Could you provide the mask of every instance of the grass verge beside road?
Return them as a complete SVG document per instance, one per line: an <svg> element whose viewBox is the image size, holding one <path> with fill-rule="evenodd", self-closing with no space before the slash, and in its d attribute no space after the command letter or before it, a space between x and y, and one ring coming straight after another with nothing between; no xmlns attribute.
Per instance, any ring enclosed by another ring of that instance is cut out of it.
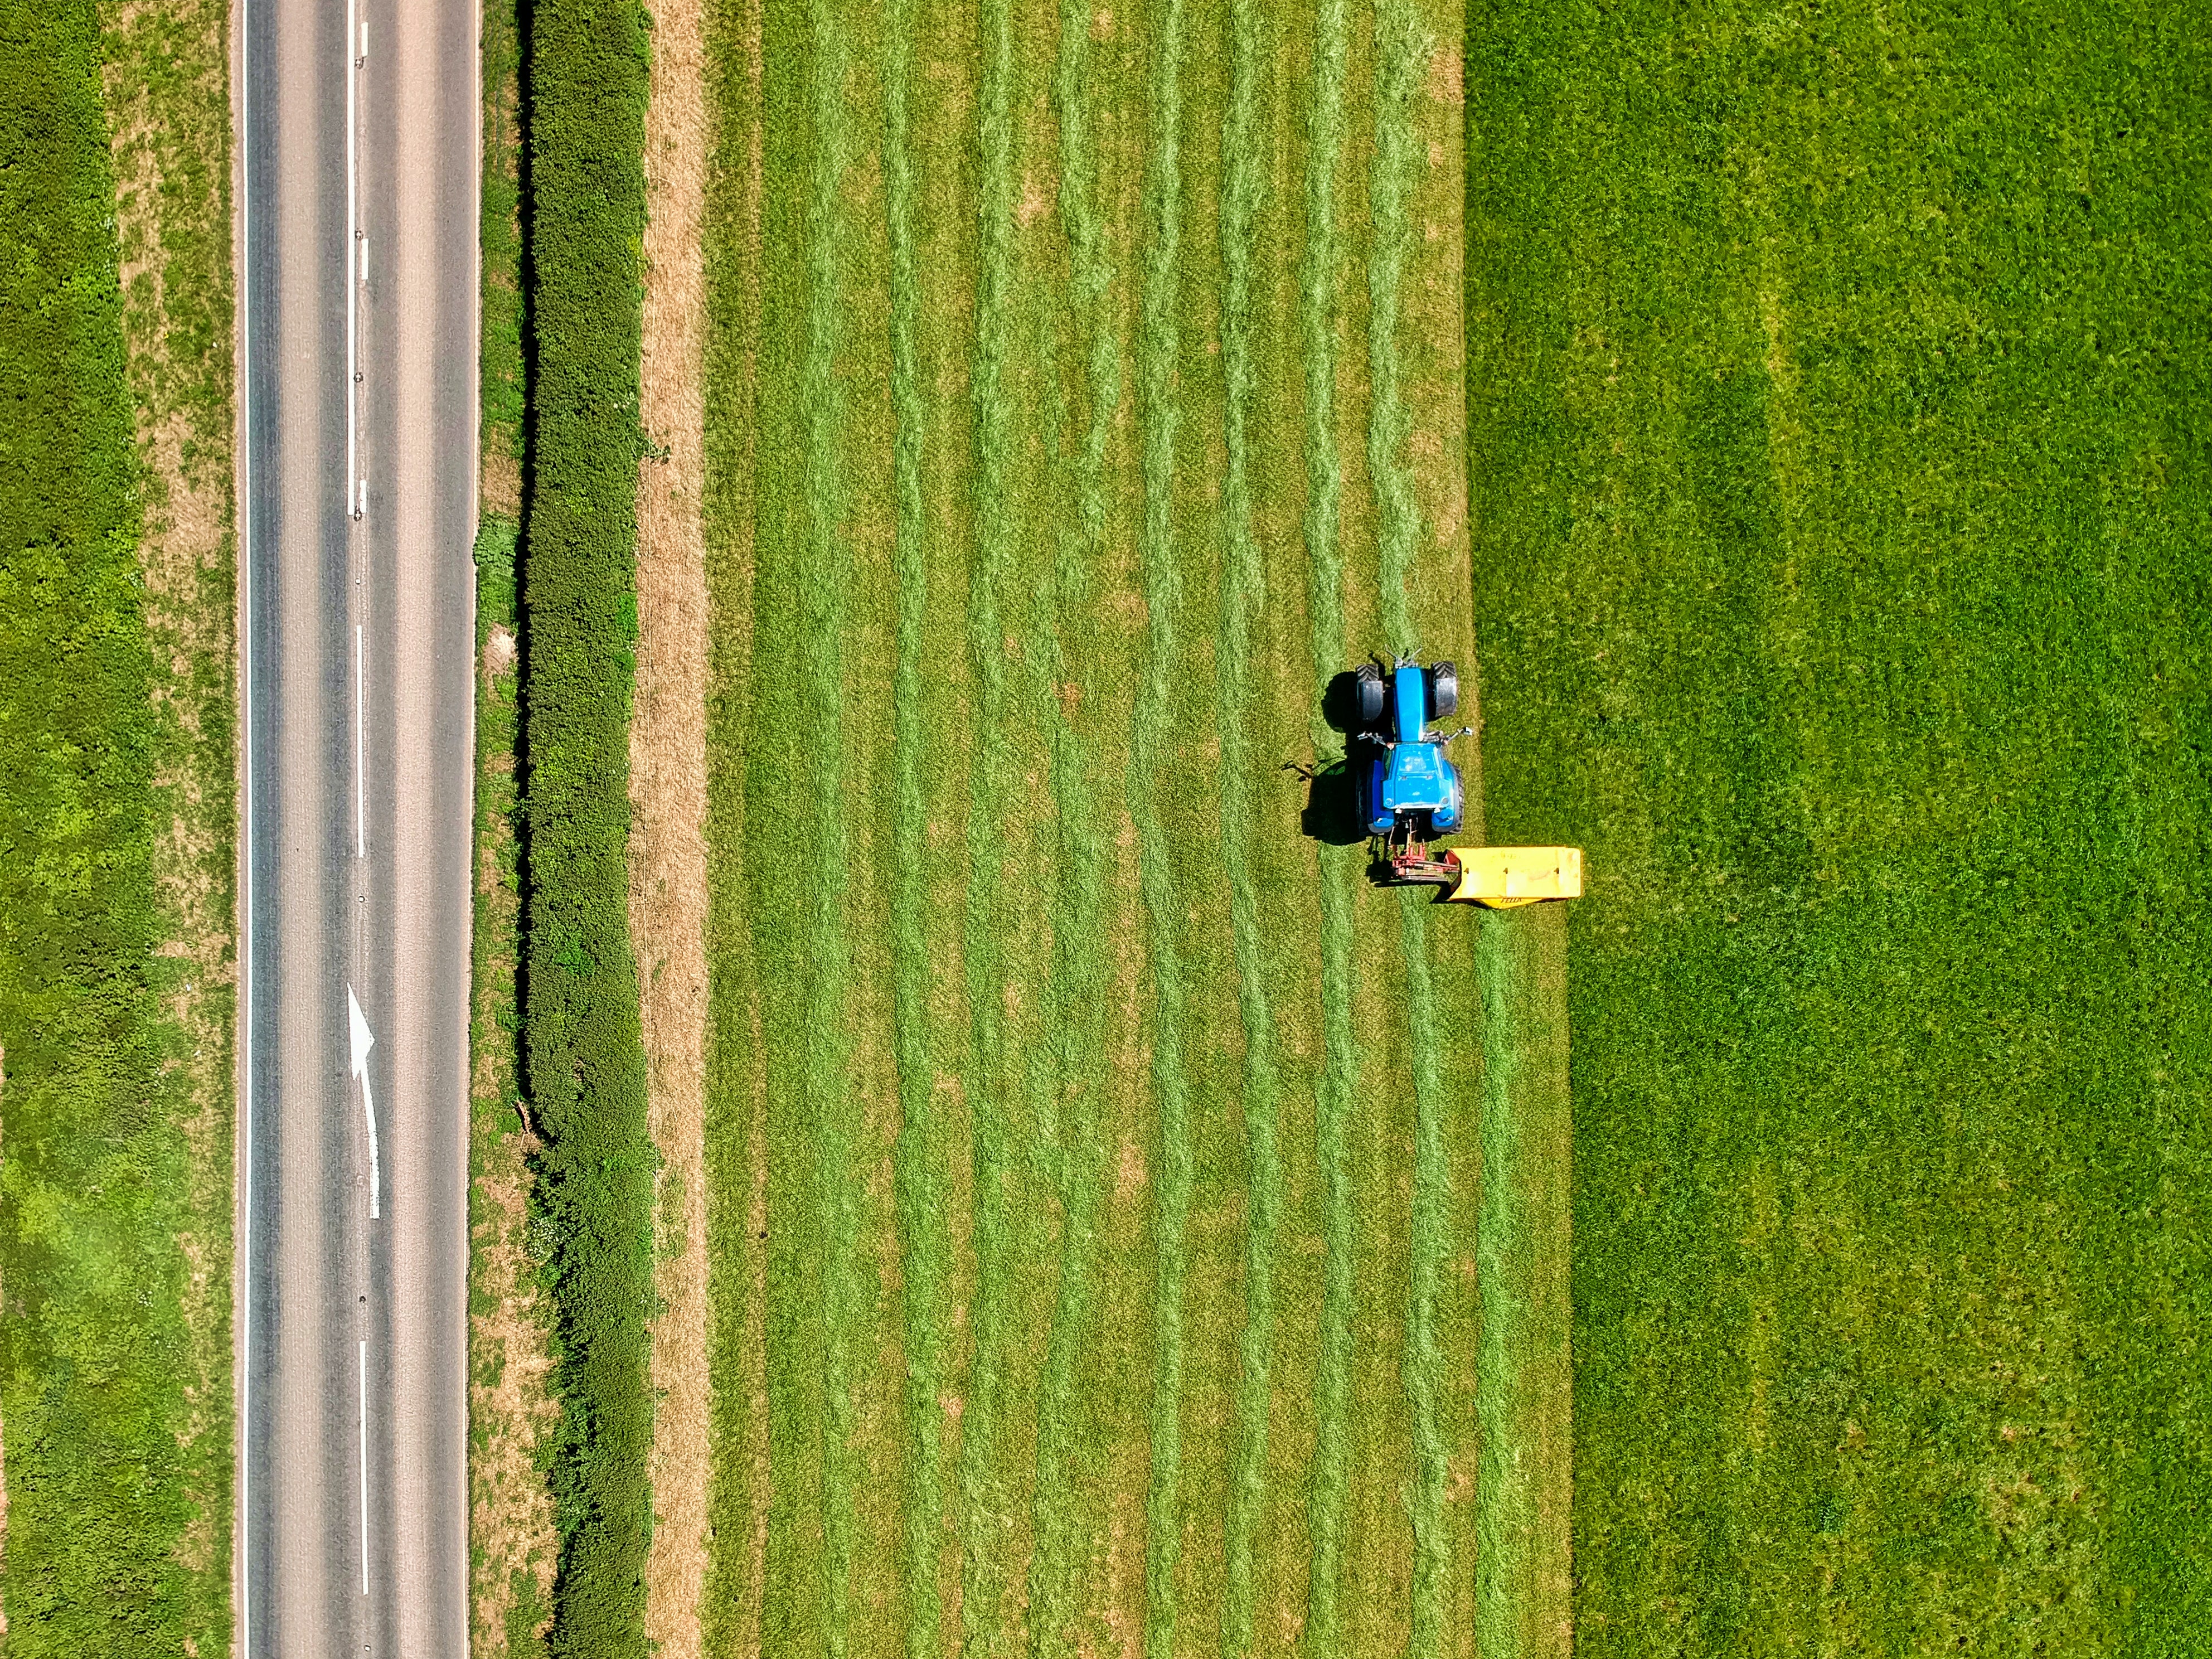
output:
<svg viewBox="0 0 2212 1659"><path fill-rule="evenodd" d="M103 81L115 175L123 335L136 418L142 520L139 554L154 708L152 855L164 1045L186 1162L178 1222L185 1267L181 1306L186 1335L183 1481L195 1513L178 1555L192 1582L185 1640L209 1652L231 1639L231 1519L234 1473L232 1294L235 1073L237 839L234 294L230 190L229 6L225 0L179 0L157 7L102 4Z"/></svg>
<svg viewBox="0 0 2212 1659"><path fill-rule="evenodd" d="M224 991L195 976L228 961L222 946L197 935L163 952L180 920L206 921L175 888L188 877L218 927L227 926L227 847L197 839L227 824L227 696L220 641L179 665L153 662L141 528L179 504L167 474L141 481L118 268L114 159L100 94L106 42L90 4L38 7L12 0L0 7L0 397L11 413L0 442L0 1286L6 1296L0 1378L8 1500L0 1595L9 1652L83 1658L227 1641L228 1461L227 1187L222 1186ZM225 230L198 222L189 205L173 220L131 221L141 269L166 273L179 239L216 238L212 268L183 264L179 308L219 362L186 362L168 389L228 440L219 389L210 411L192 394L226 384ZM228 544L219 530L207 548L166 546L219 589ZM178 810L213 772L217 793L196 816ZM212 1029L218 1057L183 1052L188 1032ZM197 482L228 472L212 456Z"/></svg>
<svg viewBox="0 0 2212 1659"><path fill-rule="evenodd" d="M471 1650L480 1655L528 1656L544 1653L560 1540L541 1451L560 1410L551 1391L551 1313L531 1237L532 1157L540 1144L526 1117L521 1077L520 971L521 853L518 765L520 696L517 561L526 426L521 218L521 15L515 0L485 0L483 13L483 113L479 532L476 548L477 638L471 1096L470 1424Z"/></svg>

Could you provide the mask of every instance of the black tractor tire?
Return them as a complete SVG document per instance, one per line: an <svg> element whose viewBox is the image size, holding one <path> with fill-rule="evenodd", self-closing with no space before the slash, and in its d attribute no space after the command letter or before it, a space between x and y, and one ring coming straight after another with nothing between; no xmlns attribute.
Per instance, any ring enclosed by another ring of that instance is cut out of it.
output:
<svg viewBox="0 0 2212 1659"><path fill-rule="evenodd" d="M1428 669L1429 718L1433 720L1440 720L1449 717L1456 712L1458 705L1458 686L1455 665L1449 661L1439 661Z"/></svg>
<svg viewBox="0 0 2212 1659"><path fill-rule="evenodd" d="M1361 665L1356 672L1358 697L1356 709L1358 732L1370 732L1381 729L1384 720L1387 685L1380 670L1372 661Z"/></svg>

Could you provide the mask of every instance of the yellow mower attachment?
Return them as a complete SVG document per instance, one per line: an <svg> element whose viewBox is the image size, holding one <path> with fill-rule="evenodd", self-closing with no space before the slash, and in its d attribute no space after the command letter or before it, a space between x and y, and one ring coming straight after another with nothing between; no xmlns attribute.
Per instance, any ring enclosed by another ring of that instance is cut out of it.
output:
<svg viewBox="0 0 2212 1659"><path fill-rule="evenodd" d="M1580 897L1583 889L1582 848L1571 847L1457 847L1446 849L1445 856L1458 866L1458 880L1443 895L1449 901L1476 902L1494 908L1515 908L1543 900Z"/></svg>

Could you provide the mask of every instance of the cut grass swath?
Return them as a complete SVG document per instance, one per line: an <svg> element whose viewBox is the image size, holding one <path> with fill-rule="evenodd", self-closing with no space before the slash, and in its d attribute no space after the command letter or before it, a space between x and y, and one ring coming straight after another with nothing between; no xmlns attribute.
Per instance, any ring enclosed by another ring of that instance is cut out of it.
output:
<svg viewBox="0 0 2212 1659"><path fill-rule="evenodd" d="M1061 152L1060 222L1069 252L1077 325L1091 336L1085 437L1074 460L1079 520L1056 538L1052 585L1053 624L1042 678L1060 836L1060 868L1054 915L1054 963L1051 995L1057 1038L1050 1051L1065 1097L1051 1158L1062 1224L1059 1278L1041 1382L1029 1599L1031 1652L1054 1655L1076 1651L1073 1629L1080 1614L1075 1567L1085 1544L1072 1486L1080 1446L1077 1358L1094 1322L1097 1212L1103 1176L1095 1062L1104 1024L1097 1004L1105 974L1097 933L1104 903L1103 858L1090 798L1097 779L1070 710L1088 700L1092 573L1103 554L1103 446L1119 392L1115 334L1103 298L1108 281L1097 216L1097 165L1088 117L1091 10L1085 0L1067 0L1061 8L1054 85Z"/></svg>
<svg viewBox="0 0 2212 1659"><path fill-rule="evenodd" d="M1221 336L1225 382L1222 506L1224 560L1217 641L1217 730L1221 747L1221 849L1226 881L1244 1052L1243 1096L1250 1196L1246 1224L1244 1306L1236 1405L1237 1432L1225 1520L1225 1583L1221 1641L1225 1659L1249 1654L1254 1645L1253 1534L1264 1504L1270 1408L1269 1358L1273 1341L1273 1270L1283 1179L1277 1136L1280 1089L1266 979L1265 950L1255 890L1251 744L1248 725L1254 619L1265 602L1264 575L1254 533L1248 434L1255 388L1253 343L1253 228L1259 188L1255 125L1260 43L1256 0L1231 0L1231 81L1222 139L1224 166L1220 212L1224 288Z"/></svg>
<svg viewBox="0 0 2212 1659"><path fill-rule="evenodd" d="M896 606L893 700L892 940L894 1044L902 1119L893 1158L906 1355L906 1478L902 1511L907 1652L910 1659L928 1659L940 1646L942 1606L936 1571L937 1546L944 1519L942 1397L945 1388L945 1277L951 1252L944 1214L946 1192L928 1033L923 844L915 828L928 821L921 775L926 743L921 665L929 580L921 473L924 412L917 343L921 297L915 262L915 184L906 88L911 67L914 0L891 0L884 13L885 204L890 261L890 323Z"/></svg>
<svg viewBox="0 0 2212 1659"><path fill-rule="evenodd" d="M969 648L976 685L976 738L968 811L969 878L963 937L969 1024L968 1094L972 1116L974 1232L978 1271L972 1320L974 1349L961 1451L962 1531L965 1539L961 1612L964 1648L975 1652L1002 1651L1007 1637L1004 1611L1011 1571L1003 1551L981 1546L1000 1507L998 1469L1005 1415L1012 1243L1008 1188L1018 1149L1010 1128L1001 1061L1005 1045L1001 823L1009 783L1005 654L1000 608L1013 554L1008 405L1004 385L1011 332L1013 130L1010 103L1013 70L1011 0L986 0L981 21L984 50L979 136L982 162L978 222L981 246L971 390L975 423L976 551L968 598Z"/></svg>
<svg viewBox="0 0 2212 1659"><path fill-rule="evenodd" d="M1152 1226L1156 1262L1153 1382L1150 1420L1151 1474L1146 1497L1145 1640L1148 1659L1162 1659L1172 1651L1176 1610L1175 1577L1180 1553L1181 1401L1183 1370L1182 1307L1185 1238L1192 1179L1188 1088L1182 1052L1185 994L1171 855L1155 796L1170 723L1182 584L1172 516L1176 428L1177 265L1181 231L1180 107L1182 0L1165 0L1154 49L1145 213L1147 228L1139 347L1142 511L1139 554L1147 618L1146 652L1133 727L1127 799L1137 836L1140 888L1154 990L1152 1074L1161 1150Z"/></svg>
<svg viewBox="0 0 2212 1659"><path fill-rule="evenodd" d="M1333 1659L1340 1645L1339 1595L1348 1480L1348 1423L1353 1273L1352 1200L1347 1161L1347 1121L1358 1081L1359 1057L1352 1018L1352 858L1325 846L1319 848L1323 1058L1316 1088L1316 1152L1323 1179L1324 1273L1315 1402L1316 1442L1309 1507L1312 1548L1304 1644L1314 1659ZM1306 244L1299 271L1299 333L1305 372L1306 546L1309 572L1310 637L1316 684L1342 670L1345 646L1340 526L1340 477L1334 428L1334 180L1342 150L1347 23L1342 0L1323 0L1317 11L1305 187ZM1325 753L1334 739L1316 709L1311 726L1316 753Z"/></svg>
<svg viewBox="0 0 2212 1659"><path fill-rule="evenodd" d="M812 50L808 91L812 135L807 236L808 301L802 384L806 505L801 584L806 644L802 655L803 717L808 738L814 806L811 832L818 848L807 878L804 1097L816 1143L815 1204L823 1291L821 1486L825 1647L832 1659L842 1659L849 1638L856 1476L850 1334L860 1298L854 1185L854 1104L848 1083L846 1000L850 952L843 921L848 846L842 756L842 641L849 562L841 538L840 401L834 369L839 332L839 229L846 125L842 103L846 53L836 9L826 0L811 0Z"/></svg>

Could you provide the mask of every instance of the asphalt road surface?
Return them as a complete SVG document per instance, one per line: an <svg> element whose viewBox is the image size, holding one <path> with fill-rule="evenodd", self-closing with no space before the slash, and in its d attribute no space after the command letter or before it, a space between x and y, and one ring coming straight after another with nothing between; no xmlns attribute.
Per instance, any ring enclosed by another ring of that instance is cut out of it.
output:
<svg viewBox="0 0 2212 1659"><path fill-rule="evenodd" d="M243 0L240 9L245 451L245 901L238 1606L247 1658L464 1654L467 1649L466 1088L477 332L478 12L471 0Z"/></svg>

